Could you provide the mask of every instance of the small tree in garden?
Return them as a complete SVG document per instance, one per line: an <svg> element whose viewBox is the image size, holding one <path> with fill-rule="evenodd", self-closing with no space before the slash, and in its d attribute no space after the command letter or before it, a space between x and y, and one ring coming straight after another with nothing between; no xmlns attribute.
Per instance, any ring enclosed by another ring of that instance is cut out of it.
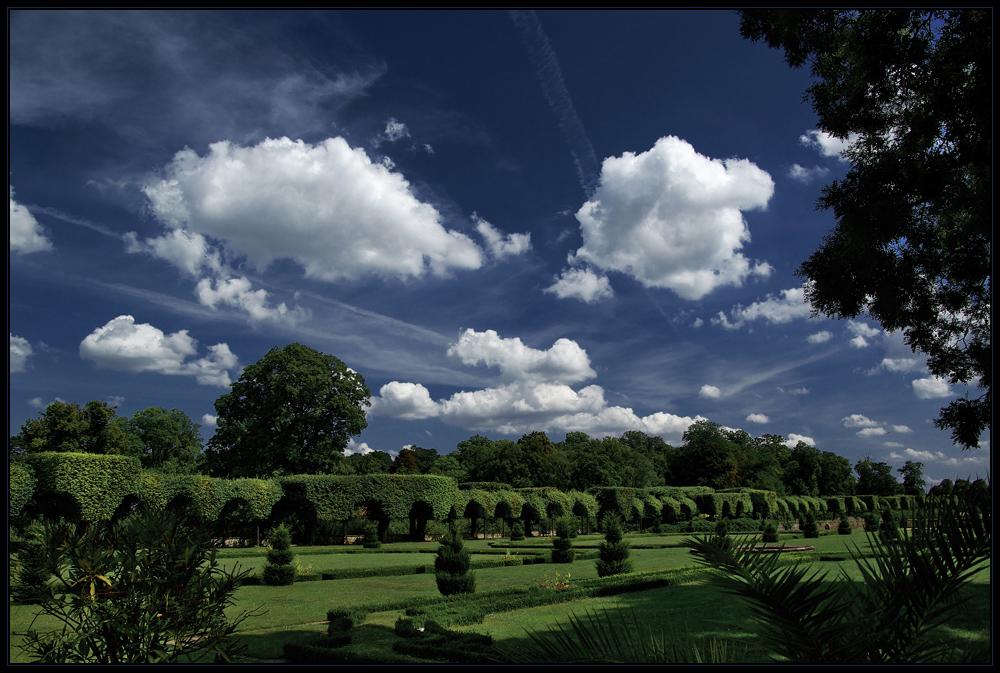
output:
<svg viewBox="0 0 1000 673"><path fill-rule="evenodd" d="M362 529L363 533L363 538L362 547L370 549L376 549L381 547L381 542L378 536L378 526L376 522L368 520L364 524Z"/></svg>
<svg viewBox="0 0 1000 673"><path fill-rule="evenodd" d="M620 518L610 513L604 517L602 524L605 534L605 540L599 544L599 558L596 563L598 576L602 577L631 572L633 563L629 559L629 544L624 538Z"/></svg>
<svg viewBox="0 0 1000 673"><path fill-rule="evenodd" d="M880 537L884 543L890 543L899 540L899 528L897 518L891 510L887 509L883 509L881 515L881 520L878 527Z"/></svg>
<svg viewBox="0 0 1000 673"><path fill-rule="evenodd" d="M266 555L267 563L264 569L262 579L265 584L277 586L290 585L295 581L296 569L294 565L295 555L291 550L291 533L283 524L269 532L270 549Z"/></svg>
<svg viewBox="0 0 1000 673"><path fill-rule="evenodd" d="M815 515L811 512L809 512L804 515L802 529L804 538L819 538L819 529L815 519Z"/></svg>
<svg viewBox="0 0 1000 673"><path fill-rule="evenodd" d="M521 541L525 539L525 536L523 524L519 521L517 521L512 525L511 536L511 541Z"/></svg>
<svg viewBox="0 0 1000 673"><path fill-rule="evenodd" d="M779 541L778 528L776 523L771 520L766 520L762 526L762 541L765 543L776 543Z"/></svg>
<svg viewBox="0 0 1000 673"><path fill-rule="evenodd" d="M572 563L575 557L575 552L572 548L571 534L574 529L573 520L568 517L561 517L555 523L556 532L558 537L553 541L553 551L551 557L552 563Z"/></svg>
<svg viewBox="0 0 1000 673"><path fill-rule="evenodd" d="M838 528L838 534L843 535L850 535L852 531L851 525L846 516L840 518L840 522Z"/></svg>
<svg viewBox="0 0 1000 673"><path fill-rule="evenodd" d="M473 593L475 589L475 574L470 571L471 565L470 553L464 549L464 544L455 521L450 521L448 533L442 538L435 562L436 581L440 592L446 596L465 593Z"/></svg>

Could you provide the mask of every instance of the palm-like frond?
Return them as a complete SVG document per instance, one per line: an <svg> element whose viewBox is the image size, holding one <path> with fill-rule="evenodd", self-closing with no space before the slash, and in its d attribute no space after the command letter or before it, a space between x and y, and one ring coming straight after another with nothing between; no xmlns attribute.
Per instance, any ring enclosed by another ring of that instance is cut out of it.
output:
<svg viewBox="0 0 1000 673"><path fill-rule="evenodd" d="M729 593L745 598L758 621L759 634L773 651L796 663L926 663L947 661L954 651L952 643L934 634L963 603L961 588L991 557L991 517L988 502L946 500L930 503L919 511L912 530L889 542L870 534L871 556L867 559L857 547L852 555L863 578L860 584L847 577L833 578L798 564L784 565L777 556L749 552L750 539L732 540L718 536L688 540L701 557L700 562L716 569L710 581Z"/></svg>

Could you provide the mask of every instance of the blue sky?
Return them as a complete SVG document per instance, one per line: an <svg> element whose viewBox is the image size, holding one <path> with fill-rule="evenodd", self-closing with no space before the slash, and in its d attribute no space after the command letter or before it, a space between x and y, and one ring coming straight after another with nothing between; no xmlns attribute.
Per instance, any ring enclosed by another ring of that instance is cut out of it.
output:
<svg viewBox="0 0 1000 673"><path fill-rule="evenodd" d="M738 16L724 11L564 11L120 12L15 11L10 17L9 154L10 214L10 433L53 401L112 401L125 416L150 406L183 409L211 437L215 398L270 348L296 341L338 357L365 377L374 398L367 429L350 444L353 451L421 446L446 453L475 433L499 439L542 429L556 442L577 429L597 437L637 429L679 445L684 429L700 417L756 435L779 434L856 460L866 455L896 466L918 459L930 481L986 474L990 449L962 452L930 423L943 404L966 391L931 377L922 359L872 321L812 318L795 271L833 225L832 215L813 207L823 185L847 172L838 141L817 132L815 114L802 99L809 73L788 69L779 52L740 39Z"/></svg>

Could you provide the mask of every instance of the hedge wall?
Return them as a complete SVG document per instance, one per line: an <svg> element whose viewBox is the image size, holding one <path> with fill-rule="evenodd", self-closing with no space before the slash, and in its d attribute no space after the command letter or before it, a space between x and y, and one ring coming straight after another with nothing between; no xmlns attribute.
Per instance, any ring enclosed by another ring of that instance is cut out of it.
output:
<svg viewBox="0 0 1000 673"><path fill-rule="evenodd" d="M138 494L142 479L142 471L139 459L125 456L76 453L42 452L23 457L36 474L37 482L35 494L65 494L79 509L80 518L87 521L109 520L127 496Z"/></svg>
<svg viewBox="0 0 1000 673"><path fill-rule="evenodd" d="M29 465L22 461L18 460L9 463L9 517L14 518L21 514L25 507L31 500L34 494L37 482L34 471Z"/></svg>

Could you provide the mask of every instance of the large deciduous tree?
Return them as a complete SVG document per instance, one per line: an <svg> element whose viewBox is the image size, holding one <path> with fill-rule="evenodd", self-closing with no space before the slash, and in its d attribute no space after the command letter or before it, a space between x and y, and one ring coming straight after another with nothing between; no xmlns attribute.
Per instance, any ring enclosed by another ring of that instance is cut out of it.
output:
<svg viewBox="0 0 1000 673"><path fill-rule="evenodd" d="M35 419L30 419L23 424L18 434L10 437L9 452L14 455L49 451L125 455L133 455L137 447L120 421L125 420L116 416L117 407L94 399L82 406L57 400L51 404Z"/></svg>
<svg viewBox="0 0 1000 673"><path fill-rule="evenodd" d="M901 331L913 351L927 354L930 371L951 383L978 386L980 397L955 399L942 410L935 424L951 431L954 442L964 448L977 447L982 434L991 427L992 151L992 15L989 9L881 10L750 10L742 12L741 35L783 50L791 67L809 64L816 81L806 94L818 115L820 130L851 143L843 154L852 164L847 176L825 187L817 206L833 211L837 224L818 250L798 269L814 311L836 317L872 316L888 331Z"/></svg>
<svg viewBox="0 0 1000 673"><path fill-rule="evenodd" d="M199 462L203 443L198 427L184 412L176 408L169 411L160 407L152 407L136 412L128 421L127 426L130 433L137 439L141 446L140 458L144 468L173 473L191 473L195 471Z"/></svg>
<svg viewBox="0 0 1000 673"><path fill-rule="evenodd" d="M278 475L328 473L336 468L350 437L358 434L367 426L365 409L370 406L370 392L360 374L350 369L341 360L294 342L282 348L274 348L255 364L245 368L239 379L233 383L231 392L220 397L215 404L218 426L215 436L208 443L208 459L211 470L216 474L233 477L269 477Z"/></svg>

